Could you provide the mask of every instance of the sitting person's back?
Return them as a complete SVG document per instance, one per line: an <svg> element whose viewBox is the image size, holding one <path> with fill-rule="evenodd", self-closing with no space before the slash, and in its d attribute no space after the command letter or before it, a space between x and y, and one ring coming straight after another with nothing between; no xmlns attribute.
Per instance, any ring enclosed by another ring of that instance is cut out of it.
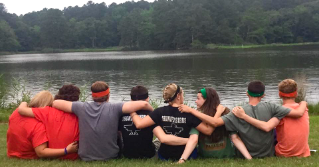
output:
<svg viewBox="0 0 319 167"><path fill-rule="evenodd" d="M250 154L253 158L266 157L273 156L275 155L274 144L274 133L272 129L268 132L264 132L242 119L237 118L232 112L222 117L222 118L225 123L226 129L229 131L237 131L240 137L244 143L248 150ZM248 116L263 121L267 121L274 117L278 118L280 120L290 112L290 109L285 108L277 105L265 102L260 102L264 95L265 87L262 82L258 81L254 81L249 84L247 94L249 98L249 104L247 104L242 107Z"/></svg>
<svg viewBox="0 0 319 167"><path fill-rule="evenodd" d="M48 140L46 134L45 128L43 124L35 119L34 118L24 117L19 114L17 110L15 110L9 118L9 127L7 133L7 153L8 157L15 157L25 159L37 159L38 157L34 149L36 147L43 143L47 142Z"/></svg>
<svg viewBox="0 0 319 167"><path fill-rule="evenodd" d="M308 108L301 118L294 118L286 117L282 119L276 128L277 135L277 139L278 143L275 147L276 154L277 156L288 157L298 156L299 157L306 157L310 156L310 151L308 143L309 131L309 123ZM294 101L297 95L297 85L295 81L290 79L287 79L282 81L279 85L279 94L283 101L283 106L289 108L297 109L300 105Z"/></svg>
<svg viewBox="0 0 319 167"><path fill-rule="evenodd" d="M28 112L28 114L44 124L49 142L48 143L48 148L65 148L68 144L79 140L79 130L78 119L75 114L70 113L66 113L55 108L47 106L43 108L31 108L33 110L20 108L20 114L26 114L22 112ZM78 101L80 93L80 89L73 85L65 85L61 88L60 88L58 93L55 97L55 99L61 99L69 101ZM69 159L73 160L78 159L78 153L71 153L60 158L63 159Z"/></svg>
<svg viewBox="0 0 319 167"><path fill-rule="evenodd" d="M27 159L35 159L39 158L35 149L37 147L48 141L47 136L44 125L40 122L33 118L26 117L22 116L18 113L18 109L16 109L9 118L9 125L7 133L7 157L13 157ZM50 92L46 91L42 91L36 95L30 102L29 107L44 107L52 104L53 98Z"/></svg>
<svg viewBox="0 0 319 167"><path fill-rule="evenodd" d="M142 129L137 129L135 125L133 123L130 114L124 114L120 120L120 125L119 125L123 140L124 145L123 152L124 157L129 158L152 158L155 154L155 148L153 142L152 143L153 137L153 130L154 126L149 127ZM145 87L141 86L137 86L132 88L131 93L131 100L134 101L141 100L148 101L149 99L148 95L148 91ZM143 110L142 110L135 112L142 118L143 118L151 113L151 111Z"/></svg>

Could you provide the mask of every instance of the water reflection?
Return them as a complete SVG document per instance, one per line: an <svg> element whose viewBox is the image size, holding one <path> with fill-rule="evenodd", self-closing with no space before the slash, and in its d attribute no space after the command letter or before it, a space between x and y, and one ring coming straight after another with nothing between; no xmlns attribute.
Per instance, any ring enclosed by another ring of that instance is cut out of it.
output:
<svg viewBox="0 0 319 167"><path fill-rule="evenodd" d="M231 107L247 100L246 94L247 84L252 80L262 80L266 85L266 96L265 100L270 101L278 102L277 84L283 79L293 77L297 74L304 74L307 78L307 85L308 87L307 98L310 102L318 102L319 60L319 50L306 48L293 49L277 50L271 49L259 51L240 51L190 52L171 51L167 52L121 52L87 53L40 54L0 56L0 71L5 74L6 78L16 77L24 79L28 89L35 93L43 88L46 83L50 83L53 87L50 89L54 92L65 83L74 83L78 85L90 84L97 80L107 81L110 85L111 89L111 101L116 101L129 100L129 92L132 87L139 84L144 85L149 88L151 98L156 99L162 99L162 90L165 85L174 81L185 89L185 98L189 104L194 105L196 94L201 87L214 87L219 93L223 104Z"/></svg>

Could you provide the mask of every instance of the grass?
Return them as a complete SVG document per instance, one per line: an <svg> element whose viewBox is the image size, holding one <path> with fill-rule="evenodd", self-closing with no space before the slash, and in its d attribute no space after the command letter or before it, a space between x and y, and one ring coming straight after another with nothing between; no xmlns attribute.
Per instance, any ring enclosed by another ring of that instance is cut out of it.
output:
<svg viewBox="0 0 319 167"><path fill-rule="evenodd" d="M122 159L112 160L104 162L84 162L79 160L75 161L48 160L26 160L11 158L7 158L6 153L6 132L9 125L3 122L0 126L0 166L15 166L34 167L51 166L64 167L66 166L71 167L88 166L92 167L107 166L111 166L124 167L128 166L132 167L149 166L163 167L170 166L176 166L178 165L172 164L169 162L161 161L154 158L147 160L136 160ZM186 163L178 166L189 166L205 167L210 166L244 166L272 166L276 167L281 166L318 166L319 153L314 153L311 157L305 158L278 158L276 157L260 159L255 159L251 161L248 161L240 159L200 159L187 161ZM319 149L319 116L310 116L310 129L309 144L311 149Z"/></svg>
<svg viewBox="0 0 319 167"><path fill-rule="evenodd" d="M250 44L252 45L221 45L211 44L207 44L206 48L209 49L245 49L258 48L273 47L292 46L296 46L311 45L315 45L319 44L319 42L313 42L315 43L310 42L312 43L300 43L284 44L279 43L271 44L256 45Z"/></svg>

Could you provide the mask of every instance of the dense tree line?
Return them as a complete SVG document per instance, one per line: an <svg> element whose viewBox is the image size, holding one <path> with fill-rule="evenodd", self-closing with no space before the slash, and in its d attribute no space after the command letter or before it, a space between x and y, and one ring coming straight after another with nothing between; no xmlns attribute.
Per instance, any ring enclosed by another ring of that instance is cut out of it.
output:
<svg viewBox="0 0 319 167"><path fill-rule="evenodd" d="M319 42L319 0L195 0L160 0L150 3L142 0L137 2L127 2L120 4L112 4L108 6L104 3L95 3L91 1L81 7L77 6L64 8L63 12L57 9L47 9L18 16L7 12L4 4L0 3L0 51L24 51L41 50L45 48L56 48L60 49L73 48L104 48L114 46L123 46L130 49L185 49L193 47L201 47L208 43L232 45L253 44L284 43Z"/></svg>

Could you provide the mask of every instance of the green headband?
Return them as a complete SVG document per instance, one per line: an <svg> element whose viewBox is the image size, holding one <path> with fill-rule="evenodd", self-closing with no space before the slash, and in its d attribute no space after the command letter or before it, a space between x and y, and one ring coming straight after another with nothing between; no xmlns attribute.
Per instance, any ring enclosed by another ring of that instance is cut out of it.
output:
<svg viewBox="0 0 319 167"><path fill-rule="evenodd" d="M207 99L207 95L206 90L204 87L202 90L201 88L201 93L204 99Z"/></svg>
<svg viewBox="0 0 319 167"><path fill-rule="evenodd" d="M248 90L247 92L250 96L255 97L260 97L264 95L264 92L257 94L259 93L255 93L251 92Z"/></svg>

